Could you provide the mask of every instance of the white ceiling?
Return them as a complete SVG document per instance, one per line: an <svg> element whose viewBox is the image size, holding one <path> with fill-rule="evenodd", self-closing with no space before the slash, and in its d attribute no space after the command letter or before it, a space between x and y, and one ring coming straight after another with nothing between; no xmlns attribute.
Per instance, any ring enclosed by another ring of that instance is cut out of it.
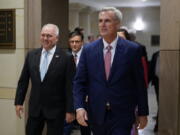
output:
<svg viewBox="0 0 180 135"><path fill-rule="evenodd" d="M88 6L98 9L99 9L105 6L109 6L122 7L140 7L155 6L160 6L160 0L69 0L70 5L72 3L78 3Z"/></svg>

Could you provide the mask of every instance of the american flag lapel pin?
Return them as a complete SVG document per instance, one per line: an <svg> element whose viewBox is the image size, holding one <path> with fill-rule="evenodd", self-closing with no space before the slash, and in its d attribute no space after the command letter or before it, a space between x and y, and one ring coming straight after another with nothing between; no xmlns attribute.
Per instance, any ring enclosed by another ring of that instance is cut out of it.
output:
<svg viewBox="0 0 180 135"><path fill-rule="evenodd" d="M59 55L55 55L55 58L59 58Z"/></svg>

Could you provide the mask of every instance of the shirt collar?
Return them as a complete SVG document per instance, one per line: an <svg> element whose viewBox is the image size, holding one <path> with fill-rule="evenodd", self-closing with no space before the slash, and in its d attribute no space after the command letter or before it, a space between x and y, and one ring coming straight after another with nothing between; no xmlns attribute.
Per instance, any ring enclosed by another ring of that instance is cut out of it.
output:
<svg viewBox="0 0 180 135"><path fill-rule="evenodd" d="M110 44L112 47L112 49L115 49L117 45L118 38L118 34L117 36ZM109 44L110 43L107 43L104 39L103 37L104 50Z"/></svg>
<svg viewBox="0 0 180 135"><path fill-rule="evenodd" d="M78 58L79 57L80 57L81 52L83 47L81 47L81 49L76 53L74 52L72 51L73 56L76 54Z"/></svg>
<svg viewBox="0 0 180 135"><path fill-rule="evenodd" d="M56 44L52 49L48 50L48 54L54 54L56 49ZM42 52L43 55L46 51L43 47Z"/></svg>

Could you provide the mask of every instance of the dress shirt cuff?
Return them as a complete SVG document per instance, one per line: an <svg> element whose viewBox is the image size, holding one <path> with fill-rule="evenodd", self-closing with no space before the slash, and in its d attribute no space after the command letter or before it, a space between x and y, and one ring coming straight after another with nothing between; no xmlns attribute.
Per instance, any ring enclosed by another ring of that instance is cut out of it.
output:
<svg viewBox="0 0 180 135"><path fill-rule="evenodd" d="M83 108L79 108L75 110L77 111L76 112L80 111L81 110L86 110Z"/></svg>

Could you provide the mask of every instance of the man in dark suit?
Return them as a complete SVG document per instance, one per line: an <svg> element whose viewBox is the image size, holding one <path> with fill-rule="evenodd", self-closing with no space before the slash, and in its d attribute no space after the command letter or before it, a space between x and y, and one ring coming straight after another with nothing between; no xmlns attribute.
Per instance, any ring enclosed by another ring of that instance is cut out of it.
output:
<svg viewBox="0 0 180 135"><path fill-rule="evenodd" d="M143 72L143 67L141 61L141 51L139 45L129 41L123 39L117 36L117 31L120 26L122 15L120 11L113 7L105 7L100 11L99 16L99 29L102 39L97 40L85 46L84 47L80 59L74 82L74 86L73 90L75 107L77 115L76 118L80 125L88 126L86 120L89 120L94 135L129 135L133 124L135 120L135 111L136 105L138 108L138 128L142 129L146 126L147 122L148 109L147 94ZM88 114L84 107L85 104L84 101L86 94L88 95Z"/></svg>
<svg viewBox="0 0 180 135"><path fill-rule="evenodd" d="M69 36L69 45L71 49L71 52L74 58L76 66L77 68L79 61L80 57L84 43L84 38L83 34L79 31L74 31L70 33Z"/></svg>
<svg viewBox="0 0 180 135"><path fill-rule="evenodd" d="M74 57L74 60L77 68L79 62L80 56L83 48L84 40L84 36L82 32L76 28L76 30L71 32L70 31L69 38L69 45L71 49L71 52ZM64 134L65 135L70 135L71 133L73 124L79 125L76 120L75 122L74 120L74 123L69 123L68 125L65 121ZM88 125L87 127L83 126L80 125L80 128L81 135L91 135L90 127ZM87 105L87 100L85 100L85 101ZM85 108L86 110L86 107Z"/></svg>
<svg viewBox="0 0 180 135"><path fill-rule="evenodd" d="M72 54L73 54L76 65L77 68L78 66L78 65L81 54L83 48L84 40L84 36L82 32L80 31L76 31L78 30L71 32L69 35L69 43L70 47L72 50ZM91 135L90 127L89 126L85 127L87 126L81 126L80 124L80 129L81 135ZM85 101L85 109L87 109L86 105L87 106L88 99L86 96Z"/></svg>
<svg viewBox="0 0 180 135"><path fill-rule="evenodd" d="M30 51L27 55L25 62L18 84L15 100L15 104L16 112L17 116L21 118L22 113L24 109L23 110L23 105L28 88L29 80L31 80L32 87L31 88L29 103L29 110L27 123L26 128L26 135L41 135L45 123L46 121L47 127L47 135L62 135L63 131L64 117L68 123L74 120L73 108L72 87L72 81L75 70L75 66L72 55L66 53L59 48L56 44L58 40L59 30L57 26L53 24L47 24L43 26L41 32L40 39L42 47L34 50Z"/></svg>

